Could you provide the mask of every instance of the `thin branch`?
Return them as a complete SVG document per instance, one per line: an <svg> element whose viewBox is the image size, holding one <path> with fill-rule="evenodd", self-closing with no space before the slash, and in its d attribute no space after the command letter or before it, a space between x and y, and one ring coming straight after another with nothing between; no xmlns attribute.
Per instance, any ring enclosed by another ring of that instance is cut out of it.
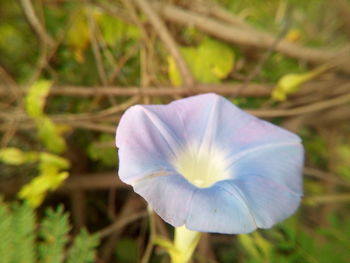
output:
<svg viewBox="0 0 350 263"><path fill-rule="evenodd" d="M123 228L127 225L139 219L143 218L147 216L147 211L143 211L141 212L135 213L131 215L126 216L118 220L111 225L97 232L96 234L101 238L105 237L116 231Z"/></svg>
<svg viewBox="0 0 350 263"><path fill-rule="evenodd" d="M38 37L43 44L46 45L52 46L54 42L40 22L38 18L35 13L34 9L30 0L21 0L19 1L24 12L31 26Z"/></svg>
<svg viewBox="0 0 350 263"><path fill-rule="evenodd" d="M244 20L238 17L233 15L232 13L225 9L216 2L212 1L194 1L190 4L189 8L193 11L200 13L204 15L209 15L222 21L237 27L242 28L242 29L251 31L254 34L256 30L253 27L248 24L244 22Z"/></svg>
<svg viewBox="0 0 350 263"><path fill-rule="evenodd" d="M50 91L50 95L58 95L71 96L88 97L100 95L129 96L139 95L158 96L185 96L204 93L213 92L223 95L231 96L236 94L237 90L241 89L244 84L199 84L192 88L184 87L163 86L142 88L135 86L107 86L103 87L71 86L54 86ZM262 84L248 84L240 93L240 97L255 97L270 96L272 89L272 85ZM9 86L4 86L0 85L0 96L7 96L9 92L8 91ZM24 87L21 87L18 91L23 93L19 95L24 95L26 91Z"/></svg>
<svg viewBox="0 0 350 263"><path fill-rule="evenodd" d="M192 87L195 82L191 73L187 65L178 48L176 43L167 29L165 25L153 8L148 2L147 0L133 0L138 6L146 15L155 29L157 33L168 49L170 53L176 62L178 66L184 81L184 85L188 87Z"/></svg>
<svg viewBox="0 0 350 263"><path fill-rule="evenodd" d="M76 190L89 191L105 190L109 189L122 188L129 188L129 186L120 181L119 177L117 176L116 172L104 172L106 173L84 174L74 174L70 175L68 179L55 191L59 193L64 193L66 194ZM0 179L0 192L5 195L11 195L17 193L20 188L24 185L29 182L30 178L28 177L23 178L19 177L12 177L8 179Z"/></svg>
<svg viewBox="0 0 350 263"><path fill-rule="evenodd" d="M256 30L255 35L249 30L242 29L203 15L183 9L171 4L157 4L156 6L158 11L164 18L177 24L193 26L211 35L232 43L255 48L268 49L272 46L275 41L275 37L263 32ZM348 48L342 51L332 51L322 50L304 47L295 43L292 43L286 40L281 40L276 46L276 51L280 52L290 57L296 58L296 59L312 63L321 64L334 60L338 69L346 72L350 72Z"/></svg>
<svg viewBox="0 0 350 263"><path fill-rule="evenodd" d="M304 204L305 203L314 204L319 204L330 203L337 202L335 203L342 202L350 202L350 193L341 193L339 194L322 195L312 196L308 196L303 199Z"/></svg>
<svg viewBox="0 0 350 263"><path fill-rule="evenodd" d="M259 117L265 118L280 117L292 116L315 112L344 104L350 102L350 93L348 94L331 99L315 103L308 105L295 108L291 109L286 109L280 110L282 109L266 110L246 110L250 113Z"/></svg>
<svg viewBox="0 0 350 263"><path fill-rule="evenodd" d="M309 167L305 167L304 170L304 174L314 178L320 179L335 184L342 186L350 187L350 183L343 180L331 173L322 171L314 168Z"/></svg>
<svg viewBox="0 0 350 263"><path fill-rule="evenodd" d="M107 75L103 65L102 58L99 45L97 40L96 33L96 25L94 20L93 19L93 14L89 13L87 15L87 19L89 27L89 30L92 48L93 54L95 58L97 70L101 83L105 86L109 84L108 81Z"/></svg>
<svg viewBox="0 0 350 263"><path fill-rule="evenodd" d="M339 17L341 20L346 33L350 38L350 5L348 1L346 0L334 0L336 1L332 2L332 5L334 5L339 15Z"/></svg>
<svg viewBox="0 0 350 263"><path fill-rule="evenodd" d="M70 121L89 120L100 119L107 116L114 115L123 111L131 106L135 104L139 101L139 98L140 97L136 96L131 98L125 102L124 103L113 106L107 109L96 112L87 113L69 114L56 115L53 119L57 122L64 121Z"/></svg>

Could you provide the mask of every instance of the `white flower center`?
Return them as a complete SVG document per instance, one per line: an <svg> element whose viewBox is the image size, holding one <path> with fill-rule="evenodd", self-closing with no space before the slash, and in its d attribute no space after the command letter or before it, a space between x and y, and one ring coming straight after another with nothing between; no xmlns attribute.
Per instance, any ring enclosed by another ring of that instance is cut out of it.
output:
<svg viewBox="0 0 350 263"><path fill-rule="evenodd" d="M188 181L198 187L208 187L214 184L219 181L224 180L229 178L229 172L227 169L227 163L224 158L225 154L217 149L206 147L201 147L200 151L197 147L191 146L193 147L187 147L182 151L178 153L176 158L173 163L178 172L184 176Z"/></svg>

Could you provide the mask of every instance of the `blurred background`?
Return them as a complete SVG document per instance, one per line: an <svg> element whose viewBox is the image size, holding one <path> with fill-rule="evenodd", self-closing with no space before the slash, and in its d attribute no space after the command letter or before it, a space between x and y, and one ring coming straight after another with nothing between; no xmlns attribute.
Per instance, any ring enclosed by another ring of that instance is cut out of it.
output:
<svg viewBox="0 0 350 263"><path fill-rule="evenodd" d="M0 262L102 262L132 263L137 262L170 262L163 248L154 245L151 240L155 234L168 238L172 237L171 228L155 215L148 215L145 201L117 178L118 161L114 140L115 129L124 110L135 104L158 104L194 94L214 92L225 96L237 105L249 112L299 134L303 138L306 154L304 177L305 194L301 207L295 215L269 230L261 230L248 235L204 235L194 256L194 262L284 263L349 263L350 252L350 3L346 0L273 0L269 1L197 0L192 1L176 0L20 0L0 2Z"/></svg>

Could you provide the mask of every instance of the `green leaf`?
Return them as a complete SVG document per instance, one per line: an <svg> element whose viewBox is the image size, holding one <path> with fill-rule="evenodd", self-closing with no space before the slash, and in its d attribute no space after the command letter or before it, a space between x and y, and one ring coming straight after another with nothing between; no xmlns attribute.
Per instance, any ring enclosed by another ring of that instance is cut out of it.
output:
<svg viewBox="0 0 350 263"><path fill-rule="evenodd" d="M25 200L33 207L38 207L43 201L48 191L54 190L60 186L69 176L68 172L60 172L60 170L64 170L70 167L69 161L59 156L48 153L40 153L40 159L39 168L40 174L32 180L27 184L22 187L18 194L19 198Z"/></svg>
<svg viewBox="0 0 350 263"><path fill-rule="evenodd" d="M82 229L78 235L74 240L72 247L69 250L68 254L67 263L91 263L96 262L96 248L99 242L99 238L95 235L91 235L84 229Z"/></svg>
<svg viewBox="0 0 350 263"><path fill-rule="evenodd" d="M217 78L217 80L225 78L230 72L233 68L234 64L234 54L231 48L230 48L225 44L221 42L208 38L206 38L201 44L198 48L198 54L201 61L198 61L197 68L199 68L195 72L197 76L203 79L203 82L205 82L206 75L201 70L208 70L211 74Z"/></svg>
<svg viewBox="0 0 350 263"><path fill-rule="evenodd" d="M125 23L125 22L115 17L105 14L104 14L99 17L98 23L101 28L102 33L105 40L109 46L116 46L116 45L120 40L129 39L138 39L140 35L139 29L133 25Z"/></svg>
<svg viewBox="0 0 350 263"><path fill-rule="evenodd" d="M43 118L37 119L38 137L46 147L51 151L55 153L60 153L64 152L66 148L66 144L65 141L59 132L59 130L56 126L50 119L46 117L41 117Z"/></svg>
<svg viewBox="0 0 350 263"><path fill-rule="evenodd" d="M70 229L68 219L68 214L63 213L63 206L59 206L55 211L51 209L46 210L46 215L41 224L40 232L39 234L42 239L40 243L38 248L40 260L41 263L58 263L63 262L64 256L64 250L65 246L68 242L68 233Z"/></svg>
<svg viewBox="0 0 350 263"><path fill-rule="evenodd" d="M17 148L13 147L9 147L1 149L0 150L0 162L3 162L10 165L21 165L25 163L29 163L34 162L38 160L38 154L39 153L30 151L31 152L24 152L21 150Z"/></svg>
<svg viewBox="0 0 350 263"><path fill-rule="evenodd" d="M49 153L45 152L41 152L39 157L40 159L41 164L48 164L54 166L58 169L61 170L68 169L70 166L69 160L59 156Z"/></svg>
<svg viewBox="0 0 350 263"><path fill-rule="evenodd" d="M26 104L25 105L27 114L33 118L43 117L43 111L48 94L50 89L52 85L52 82L47 80L39 80L33 84L29 89L25 99Z"/></svg>
<svg viewBox="0 0 350 263"><path fill-rule="evenodd" d="M14 250L13 237L12 226L11 228L12 222L12 216L10 213L8 206L0 200L0 231L1 235L0 242L0 262L3 263L10 263L13 256Z"/></svg>
<svg viewBox="0 0 350 263"><path fill-rule="evenodd" d="M241 234L237 236L241 244L245 249L250 256L251 257L258 260L260 259L260 254L256 246L255 245L254 240L252 236L248 234Z"/></svg>
<svg viewBox="0 0 350 263"><path fill-rule="evenodd" d="M38 207L43 201L48 191L54 190L64 182L66 178L70 175L66 172L56 172L54 173L43 173L36 177L27 184L22 187L18 194L18 198L25 200L33 207Z"/></svg>
<svg viewBox="0 0 350 263"><path fill-rule="evenodd" d="M329 69L329 66L325 65L323 65L309 72L296 74L287 74L280 78L277 84L272 93L272 98L278 101L282 101L286 100L288 94L291 94L296 92L300 89L300 85L316 77L325 71Z"/></svg>
<svg viewBox="0 0 350 263"><path fill-rule="evenodd" d="M25 154L20 149L12 147L8 147L0 150L0 161L11 165L20 165L26 162Z"/></svg>
<svg viewBox="0 0 350 263"><path fill-rule="evenodd" d="M72 48L74 55L75 60L80 63L84 63L84 57L83 53L88 46L90 42L90 34L87 17L85 8L79 8L79 10L75 12L73 21L67 31L65 40L68 46Z"/></svg>
<svg viewBox="0 0 350 263"><path fill-rule="evenodd" d="M14 249L13 258L12 262L21 263L34 263L36 258L35 249L35 217L33 209L25 203L21 204L15 204L13 209L12 226L12 232L14 236Z"/></svg>
<svg viewBox="0 0 350 263"><path fill-rule="evenodd" d="M231 48L229 48L226 44L209 38L204 39L198 47L185 47L181 48L181 52L191 71L196 80L203 83L219 83L221 79L225 78L233 68L234 64L234 54ZM169 77L173 85L178 86L182 85L182 79L176 64L172 57L168 57L168 71Z"/></svg>
<svg viewBox="0 0 350 263"><path fill-rule="evenodd" d="M100 138L99 138L98 142L91 143L88 148L88 154L90 158L96 161L100 161L106 165L109 166L115 166L116 164L117 157L116 156L116 152L114 148L115 147L105 146L99 146L101 145L105 142L112 142L114 139L114 137L108 134L101 134Z"/></svg>

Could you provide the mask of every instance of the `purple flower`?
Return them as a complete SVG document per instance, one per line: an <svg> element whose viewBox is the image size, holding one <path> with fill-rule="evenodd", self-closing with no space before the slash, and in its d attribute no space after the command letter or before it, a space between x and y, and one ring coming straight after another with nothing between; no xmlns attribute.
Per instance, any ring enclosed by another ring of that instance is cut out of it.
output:
<svg viewBox="0 0 350 263"><path fill-rule="evenodd" d="M231 233L247 233L259 228L268 228L294 213L299 205L302 194L303 149L299 136L244 112L222 97L215 94L204 94L177 100L167 105L137 105L128 109L123 116L117 129L116 144L119 149L119 175L122 181L133 186L135 192L142 196L165 221L176 227L184 225L189 229L202 232Z"/></svg>

